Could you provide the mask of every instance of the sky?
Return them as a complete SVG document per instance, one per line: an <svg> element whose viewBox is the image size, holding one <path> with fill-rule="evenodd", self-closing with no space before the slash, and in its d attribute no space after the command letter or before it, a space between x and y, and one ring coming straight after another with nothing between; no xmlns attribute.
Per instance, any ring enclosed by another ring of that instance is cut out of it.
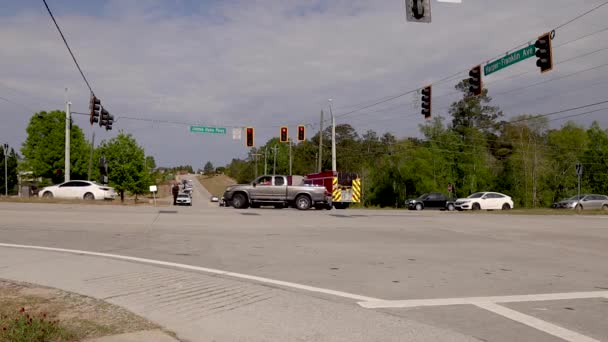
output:
<svg viewBox="0 0 608 342"><path fill-rule="evenodd" d="M309 137L319 128L320 111L329 116L329 98L337 123L352 124L360 134L371 128L380 134L388 131L399 137L420 136L419 125L424 123L415 92L363 110L347 113L386 98L433 84L433 115L448 117L448 105L459 98L453 89L473 65L485 63L534 41L538 36L604 2L600 0L464 0L460 5L432 1L432 24L405 22L404 0L47 0L97 97L116 118L112 132L90 125L86 116L73 115L89 140L94 129L96 144L121 132L132 134L159 166L192 165L196 170L210 160L216 166L227 164L232 158L246 158L248 151L243 140L233 140L232 130L250 126L256 128L256 142L262 143L279 134L279 126L288 125L293 138L298 124L307 124ZM26 137L26 127L33 112L65 109L66 100L70 101L74 112L88 112L89 90L77 70L41 0L2 0L0 23L0 140L20 149ZM483 78L490 95L508 118L523 114L543 114L608 99L608 48L608 29L582 39L578 38L607 28L608 4L557 30L553 41L555 70L541 75L533 57ZM608 111L571 118L584 126L597 120L605 129L608 125ZM189 132L189 125L226 127L226 136ZM551 116L551 124L558 127L568 119L558 119L584 110ZM434 83L454 74L448 81Z"/></svg>

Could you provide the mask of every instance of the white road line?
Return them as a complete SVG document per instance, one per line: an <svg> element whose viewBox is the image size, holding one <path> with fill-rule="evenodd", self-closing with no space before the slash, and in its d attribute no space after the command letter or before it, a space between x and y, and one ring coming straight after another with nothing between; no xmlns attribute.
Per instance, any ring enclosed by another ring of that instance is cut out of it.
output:
<svg viewBox="0 0 608 342"><path fill-rule="evenodd" d="M10 244L0 243L0 247L4 247L26 249L66 253L91 256L95 256L127 261L143 263L152 265L165 266L196 271L242 279L250 280L258 282L306 291L331 295L359 301L372 302L383 301L377 298L369 297L328 289L272 279L226 271L183 264L149 259L112 254L77 250L26 245Z"/></svg>
<svg viewBox="0 0 608 342"><path fill-rule="evenodd" d="M462 305L492 302L493 303L528 302L555 300L579 299L594 298L599 298L608 296L608 291L593 291L589 292L552 293L544 294L525 295L503 296L475 297L454 298L432 299L404 300L384 300L369 302L359 302L358 304L365 308L406 308L428 306Z"/></svg>
<svg viewBox="0 0 608 342"><path fill-rule="evenodd" d="M600 341L573 331L561 327L553 324L508 308L497 304L488 302L484 303L479 302L475 304L476 306L512 320L529 326L538 330L570 342L600 342Z"/></svg>

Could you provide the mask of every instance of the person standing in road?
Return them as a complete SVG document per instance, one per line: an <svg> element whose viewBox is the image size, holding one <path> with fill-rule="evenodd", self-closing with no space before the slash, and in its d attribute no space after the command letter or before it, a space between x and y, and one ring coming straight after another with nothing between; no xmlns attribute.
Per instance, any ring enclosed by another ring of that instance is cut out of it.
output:
<svg viewBox="0 0 608 342"><path fill-rule="evenodd" d="M172 188L173 201L173 205L176 205L176 201L178 196L179 190L179 185L175 182L174 181Z"/></svg>

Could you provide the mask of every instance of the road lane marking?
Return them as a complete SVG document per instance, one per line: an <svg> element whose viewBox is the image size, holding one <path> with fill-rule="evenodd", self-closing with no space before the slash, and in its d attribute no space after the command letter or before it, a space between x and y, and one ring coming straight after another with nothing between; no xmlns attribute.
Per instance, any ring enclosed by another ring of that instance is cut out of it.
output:
<svg viewBox="0 0 608 342"><path fill-rule="evenodd" d="M377 302L382 301L381 299L328 289L261 277L232 272L177 263L113 254L68 249L37 246L13 244L0 243L0 247L16 248L66 253L79 255L94 256L109 258L119 260L137 262L146 264L171 267L225 276L240 279L252 280L253 281L311 292L326 294L359 301L370 302Z"/></svg>
<svg viewBox="0 0 608 342"><path fill-rule="evenodd" d="M570 342L600 342L600 341L573 331L564 328L531 316L491 302L477 302L475 305L481 308L520 323L531 327L543 332L560 338Z"/></svg>
<svg viewBox="0 0 608 342"><path fill-rule="evenodd" d="M477 297L448 298L432 299L398 300L383 300L368 302L358 302L360 306L371 309L378 308L407 308L429 306L465 305L491 302L492 303L530 302L556 300L598 298L608 296L608 291L593 291L589 292L550 293L544 294L523 295L501 296Z"/></svg>

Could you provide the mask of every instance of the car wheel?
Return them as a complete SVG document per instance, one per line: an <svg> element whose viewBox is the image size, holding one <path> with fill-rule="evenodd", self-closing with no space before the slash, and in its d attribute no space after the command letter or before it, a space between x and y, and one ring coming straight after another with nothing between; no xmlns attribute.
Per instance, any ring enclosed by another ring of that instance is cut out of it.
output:
<svg viewBox="0 0 608 342"><path fill-rule="evenodd" d="M480 203L474 203L472 206L472 210L476 210L476 211L481 209L480 205L478 204Z"/></svg>
<svg viewBox="0 0 608 342"><path fill-rule="evenodd" d="M302 210L307 210L311 208L311 202L310 198L306 195L299 195L296 199L296 205L297 209Z"/></svg>
<svg viewBox="0 0 608 342"><path fill-rule="evenodd" d="M50 199L54 197L52 192L48 191L43 194L43 198L45 198Z"/></svg>
<svg viewBox="0 0 608 342"><path fill-rule="evenodd" d="M502 210L510 210L511 208L511 207L508 203L504 203L502 206Z"/></svg>
<svg viewBox="0 0 608 342"><path fill-rule="evenodd" d="M417 203L415 206L415 209L419 211L422 210L423 210L423 205L421 203Z"/></svg>
<svg viewBox="0 0 608 342"><path fill-rule="evenodd" d="M236 194L235 194L232 202L233 206L238 209L244 209L248 207L247 199L245 195L240 193Z"/></svg>
<svg viewBox="0 0 608 342"><path fill-rule="evenodd" d="M450 204L447 205L447 210L449 211L453 211L455 210L455 206L454 205L450 203Z"/></svg>
<svg viewBox="0 0 608 342"><path fill-rule="evenodd" d="M602 210L604 211L608 211L608 204L606 204L602 206Z"/></svg>
<svg viewBox="0 0 608 342"><path fill-rule="evenodd" d="M95 198L95 197L92 193L88 192L89 193L85 193L83 197L84 200L94 200Z"/></svg>
<svg viewBox="0 0 608 342"><path fill-rule="evenodd" d="M579 212L583 210L583 206L581 204L577 204L575 208L576 211Z"/></svg>

